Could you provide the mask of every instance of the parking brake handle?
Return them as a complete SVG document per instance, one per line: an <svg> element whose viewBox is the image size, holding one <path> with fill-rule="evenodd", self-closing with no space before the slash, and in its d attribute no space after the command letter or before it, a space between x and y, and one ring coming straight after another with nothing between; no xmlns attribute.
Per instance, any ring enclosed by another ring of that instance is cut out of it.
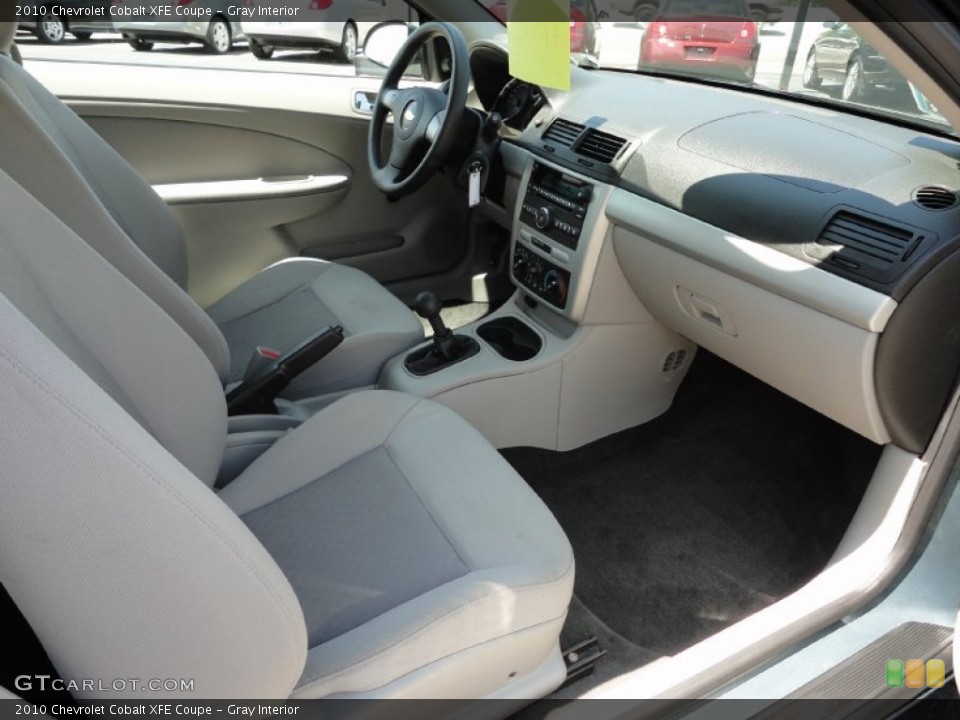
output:
<svg viewBox="0 0 960 720"><path fill-rule="evenodd" d="M284 354L265 347L257 347L248 366L243 381L227 393L226 398L229 415L262 414L276 414L275 400L291 381L335 349L345 339L342 326L329 326Z"/></svg>

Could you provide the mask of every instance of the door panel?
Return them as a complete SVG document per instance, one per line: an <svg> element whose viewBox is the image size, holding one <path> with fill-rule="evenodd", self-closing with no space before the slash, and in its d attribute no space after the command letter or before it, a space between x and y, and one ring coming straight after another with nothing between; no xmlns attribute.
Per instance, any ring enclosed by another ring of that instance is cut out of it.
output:
<svg viewBox="0 0 960 720"><path fill-rule="evenodd" d="M335 260L363 269L385 283L440 274L455 267L466 251L466 203L447 179L439 175L417 194L392 203L370 182L366 156L367 119L352 107L356 89L376 91L378 80L362 78L309 78L304 78L320 92L327 90L315 113L303 110L303 94L273 94L274 107L264 107L264 95L255 96L260 107L200 103L196 85L184 89L182 102L170 86L161 101L125 100L73 96L69 101L74 110L163 193L177 195L169 201L186 232L190 262L189 292L205 307L271 263L288 257L307 256ZM278 192L266 186L262 195L242 194L235 198L224 197L224 181L234 181L232 189L248 191L257 179L271 181L313 181L316 186L301 193ZM251 73L251 81L270 82L266 74ZM290 97L290 110L277 100Z"/></svg>

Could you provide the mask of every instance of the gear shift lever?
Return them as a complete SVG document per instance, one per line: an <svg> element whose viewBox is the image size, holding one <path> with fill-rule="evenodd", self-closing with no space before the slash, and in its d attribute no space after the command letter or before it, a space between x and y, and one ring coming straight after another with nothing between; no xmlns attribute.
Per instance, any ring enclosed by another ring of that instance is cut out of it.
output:
<svg viewBox="0 0 960 720"><path fill-rule="evenodd" d="M454 360L454 344L451 330L447 328L441 317L442 301L436 293L429 291L423 291L415 299L414 308L418 315L429 322L433 330L433 344L438 355L446 361Z"/></svg>
<svg viewBox="0 0 960 720"><path fill-rule="evenodd" d="M446 326L441 317L442 301L435 292L425 291L417 296L414 303L414 309L419 316L429 322L433 330L432 345L413 352L405 359L405 366L415 375L427 375L466 359L478 353L480 348L476 340L466 335L456 335Z"/></svg>

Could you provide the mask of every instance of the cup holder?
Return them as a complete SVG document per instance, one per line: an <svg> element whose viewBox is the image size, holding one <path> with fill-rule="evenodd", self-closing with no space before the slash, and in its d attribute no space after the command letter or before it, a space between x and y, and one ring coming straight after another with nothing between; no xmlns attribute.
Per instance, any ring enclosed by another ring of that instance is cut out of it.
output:
<svg viewBox="0 0 960 720"><path fill-rule="evenodd" d="M513 317L504 317L486 323L478 327L476 333L500 355L508 360L520 362L532 359L540 352L543 343L541 337L525 323Z"/></svg>

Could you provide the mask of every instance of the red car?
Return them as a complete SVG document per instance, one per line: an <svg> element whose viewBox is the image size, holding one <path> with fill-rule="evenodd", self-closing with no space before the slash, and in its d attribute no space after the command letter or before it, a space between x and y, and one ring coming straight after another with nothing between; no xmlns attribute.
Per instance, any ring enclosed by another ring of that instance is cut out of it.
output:
<svg viewBox="0 0 960 720"><path fill-rule="evenodd" d="M666 70L690 75L732 79L753 82L756 72L760 46L758 26L751 18L747 0L666 0L656 18L648 24L641 40L639 69Z"/></svg>

